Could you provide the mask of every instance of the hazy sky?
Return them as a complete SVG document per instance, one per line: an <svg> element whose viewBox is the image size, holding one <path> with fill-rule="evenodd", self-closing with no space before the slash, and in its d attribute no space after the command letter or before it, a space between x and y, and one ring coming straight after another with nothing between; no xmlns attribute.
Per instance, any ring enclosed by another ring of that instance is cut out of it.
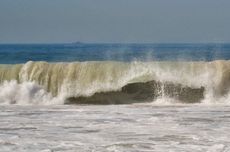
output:
<svg viewBox="0 0 230 152"><path fill-rule="evenodd" d="M165 43L170 42L230 42L230 0L0 0L0 43L43 43L66 42L82 41L87 42L153 42L157 43L161 42Z"/></svg>

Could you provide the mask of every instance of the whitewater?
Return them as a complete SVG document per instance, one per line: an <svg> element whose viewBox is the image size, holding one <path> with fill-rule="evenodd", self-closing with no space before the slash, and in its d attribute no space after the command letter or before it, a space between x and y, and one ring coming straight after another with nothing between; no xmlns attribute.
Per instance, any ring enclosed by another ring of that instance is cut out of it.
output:
<svg viewBox="0 0 230 152"><path fill-rule="evenodd" d="M8 65L0 64L0 103L5 104L66 104L70 103L75 104L121 104L145 102L153 102L159 99L166 98L173 98L176 102L185 103L228 104L229 97L230 75L230 61L218 60L217 61L205 62L200 61L186 62L173 61L171 62L160 61L156 62L114 62L110 61L72 62L60 62L56 63L40 62L34 62L30 61L24 64Z"/></svg>
<svg viewBox="0 0 230 152"><path fill-rule="evenodd" d="M29 151L40 152L61 152L65 151L70 152L149 152L162 152L166 151L177 152L230 152L230 106L198 106L194 105L166 106L158 106L150 104L136 104L134 105L97 105L85 106L61 105L49 106L18 106L14 105L8 106L0 106L0 152L8 152L15 151L22 152Z"/></svg>
<svg viewBox="0 0 230 152"><path fill-rule="evenodd" d="M0 152L7 152L15 151L22 152L113 152L162 152L166 151L175 152L230 152L230 146L230 48L230 44L90 44L28 44L0 45Z"/></svg>

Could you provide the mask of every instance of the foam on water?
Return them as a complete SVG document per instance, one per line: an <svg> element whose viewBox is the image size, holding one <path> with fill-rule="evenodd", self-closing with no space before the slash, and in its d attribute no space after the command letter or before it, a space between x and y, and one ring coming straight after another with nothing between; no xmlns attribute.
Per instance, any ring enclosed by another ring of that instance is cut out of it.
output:
<svg viewBox="0 0 230 152"><path fill-rule="evenodd" d="M193 152L201 152L205 151L216 152L228 152L230 149L230 129L229 125L230 117L230 106L201 106L191 105L157 106L149 104L135 105L111 105L75 106L71 105L51 106L41 106L37 105L23 106L14 105L6 106L0 105L0 151L9 152L13 151L22 152L27 151L42 152L56 151L81 152L91 151L100 152L125 152L148 151L153 151L162 152L167 151L176 152L180 151Z"/></svg>
<svg viewBox="0 0 230 152"><path fill-rule="evenodd" d="M54 97L43 88L39 85L34 82L24 82L20 84L15 80L11 80L13 81L6 81L2 84L0 86L0 103L3 104L19 104L23 105L28 104L59 104L63 103L64 100L60 98Z"/></svg>
<svg viewBox="0 0 230 152"><path fill-rule="evenodd" d="M67 63L27 62L26 64L4 65L0 65L0 80L1 84L0 89L0 99L1 103L18 104L42 104L67 103L70 98L72 103L86 103L97 104L96 99L102 101L102 103L124 103L147 102L171 98L184 103L228 103L230 84L230 61L224 61L201 62L145 62L111 62L106 61L94 62L73 62ZM114 100L116 101L107 102L107 100Z"/></svg>
<svg viewBox="0 0 230 152"><path fill-rule="evenodd" d="M72 46L68 47L61 45L0 45L0 53L2 57L0 69L0 151L16 151L20 152L29 151L39 152L66 151L71 152L80 151L108 152L165 151L177 152L181 151L196 152L207 151L211 152L222 151L230 151L230 109L229 105L230 101L230 57L229 49L230 45L221 45L219 55L218 50L213 44L203 45L159 45L150 46L140 45L135 45L126 50L118 46L81 44L81 46ZM127 104L125 105L97 105L95 104ZM28 60L39 61L44 60L48 62L27 62ZM77 105L62 105L72 103ZM94 105L79 105L84 103ZM148 49L153 50L146 54ZM73 61L86 61L84 62L71 62ZM137 58L138 62L132 61Z"/></svg>

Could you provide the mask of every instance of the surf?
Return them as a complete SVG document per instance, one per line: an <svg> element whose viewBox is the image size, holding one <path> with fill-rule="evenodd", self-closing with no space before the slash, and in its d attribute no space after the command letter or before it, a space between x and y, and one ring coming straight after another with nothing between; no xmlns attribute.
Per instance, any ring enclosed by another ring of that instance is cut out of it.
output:
<svg viewBox="0 0 230 152"><path fill-rule="evenodd" d="M58 62L54 63L44 62L36 62L30 61L24 64L4 64L0 65L0 103L9 104L125 104L145 102L153 102L160 98L172 98L181 103L216 103L220 102L228 103L230 84L230 61L226 60L217 60L212 62L198 61L191 61L187 62L177 61L159 61L143 62L135 61L129 62L107 61L66 62Z"/></svg>

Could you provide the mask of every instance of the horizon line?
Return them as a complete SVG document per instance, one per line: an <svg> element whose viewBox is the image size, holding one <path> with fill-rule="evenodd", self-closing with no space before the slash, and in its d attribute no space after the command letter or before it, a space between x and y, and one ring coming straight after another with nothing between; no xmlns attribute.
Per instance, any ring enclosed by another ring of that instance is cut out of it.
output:
<svg viewBox="0 0 230 152"><path fill-rule="evenodd" d="M0 41L0 45L43 45L41 44L45 45L48 44L46 45L65 44L79 45L88 44L125 44L129 45L136 44L230 44L230 42L89 42L77 41L75 42L7 42L1 43Z"/></svg>

